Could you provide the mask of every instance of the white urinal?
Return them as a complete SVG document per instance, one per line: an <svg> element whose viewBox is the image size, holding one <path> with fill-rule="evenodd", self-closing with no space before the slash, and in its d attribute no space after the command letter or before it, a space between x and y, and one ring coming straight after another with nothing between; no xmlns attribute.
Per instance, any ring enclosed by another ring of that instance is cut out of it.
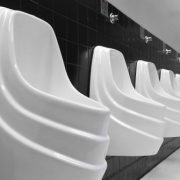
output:
<svg viewBox="0 0 180 180"><path fill-rule="evenodd" d="M175 76L173 72L174 71L163 69L161 69L160 72L160 81L161 85L165 91L169 94L178 98L180 98L180 95L177 94L179 93L175 90L177 90L175 86L176 86L175 83Z"/></svg>
<svg viewBox="0 0 180 180"><path fill-rule="evenodd" d="M71 84L67 76L56 38L52 28L45 22L35 17L22 12L6 9L0 10L0 82L1 87L0 92L0 102L1 106L0 111L0 172L2 180L57 180L61 179L66 180L101 180L106 168L106 163L105 158L107 151L109 138L107 133L109 121L109 110L105 107L79 93Z"/></svg>
<svg viewBox="0 0 180 180"><path fill-rule="evenodd" d="M145 155L151 155L157 153L163 141L164 130L165 128L165 123L162 115L164 106L147 99L142 96L135 91L131 83L126 64L123 55L119 51L112 49L106 48L101 46L97 46L94 51L91 70L90 93L90 97L102 103L108 107L111 111L111 119L109 131L110 139L110 144L108 152L108 155L132 156Z"/></svg>
<svg viewBox="0 0 180 180"><path fill-rule="evenodd" d="M165 137L171 137L180 136L180 100L174 96L171 95L165 92L160 83L155 65L153 63L140 60L140 61L137 62L136 75L136 90L143 95L158 102L162 103L167 106L165 112L165 118L167 125L165 133Z"/></svg>
<svg viewBox="0 0 180 180"><path fill-rule="evenodd" d="M180 74L175 74L173 84L174 82L173 86L175 90L177 95L180 95Z"/></svg>

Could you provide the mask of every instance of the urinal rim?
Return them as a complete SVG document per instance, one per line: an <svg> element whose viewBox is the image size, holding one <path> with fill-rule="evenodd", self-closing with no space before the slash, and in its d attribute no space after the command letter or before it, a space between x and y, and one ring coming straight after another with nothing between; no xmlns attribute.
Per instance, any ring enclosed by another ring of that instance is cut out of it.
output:
<svg viewBox="0 0 180 180"><path fill-rule="evenodd" d="M62 103L70 104L83 109L87 109L89 111L96 111L96 112L104 114L104 113L109 114L110 112L110 110L105 106L99 103L94 100L87 97L83 95L78 91L74 88L66 74L66 76L73 91L74 91L80 96L87 99L90 103L92 102L93 104L91 105L80 103L67 99L61 98L63 97L58 97L54 95L47 93L36 88L27 82L24 78L18 66L16 66L16 69L18 73L15 72L15 73L18 77L19 81L24 88L29 90L31 93L36 94L43 97L50 99L48 100L56 101ZM10 57L13 59L15 65L17 65L16 51L15 50L14 44L15 44L13 27L14 21L15 16L19 14L21 15L25 15L29 17L34 18L39 21L45 24L51 30L56 41L57 41L54 31L50 25L46 22L37 17L20 11L16 11L12 10L13 11L13 15L10 18L11 25L10 30L12 33L13 34L11 38L12 45L11 47L13 51L13 56ZM95 105L96 105L96 107L92 106Z"/></svg>

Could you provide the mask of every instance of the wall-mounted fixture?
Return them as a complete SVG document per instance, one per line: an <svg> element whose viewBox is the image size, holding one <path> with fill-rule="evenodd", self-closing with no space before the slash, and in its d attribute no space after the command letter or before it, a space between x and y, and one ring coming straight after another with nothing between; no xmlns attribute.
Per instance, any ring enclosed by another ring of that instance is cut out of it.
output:
<svg viewBox="0 0 180 180"><path fill-rule="evenodd" d="M163 53L166 55L171 54L172 50L168 49L163 49Z"/></svg>
<svg viewBox="0 0 180 180"><path fill-rule="evenodd" d="M101 0L101 14L107 17L108 18L109 18L108 7L108 1L106 0Z"/></svg>
<svg viewBox="0 0 180 180"><path fill-rule="evenodd" d="M144 39L146 44L151 41L152 41L152 37L148 36L145 36Z"/></svg>
<svg viewBox="0 0 180 180"><path fill-rule="evenodd" d="M163 48L162 53L166 55L168 55L172 53L172 50L171 49L167 49L165 43L163 43Z"/></svg>
<svg viewBox="0 0 180 180"><path fill-rule="evenodd" d="M110 13L109 18L111 23L113 24L119 20L119 15L117 13L116 15L112 13Z"/></svg>
<svg viewBox="0 0 180 180"><path fill-rule="evenodd" d="M145 35L145 29L141 27L140 28L140 38L147 44L152 41L152 37L150 36Z"/></svg>
<svg viewBox="0 0 180 180"><path fill-rule="evenodd" d="M178 52L176 52L176 59L179 63L180 61L180 56Z"/></svg>

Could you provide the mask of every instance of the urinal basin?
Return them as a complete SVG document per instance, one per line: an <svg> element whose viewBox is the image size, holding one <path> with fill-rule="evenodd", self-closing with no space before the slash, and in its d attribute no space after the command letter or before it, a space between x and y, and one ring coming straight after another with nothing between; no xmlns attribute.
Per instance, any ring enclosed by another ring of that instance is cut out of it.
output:
<svg viewBox="0 0 180 180"><path fill-rule="evenodd" d="M25 13L4 8L2 12L0 10L0 36L1 40L0 45L1 54L0 55L0 69L1 67L0 80L1 89L0 91L1 107L0 111L3 123L10 127L28 141L43 147L51 151L66 157L67 163L71 163L72 158L81 168L81 174L74 165L74 173L79 175L77 176L70 175L56 176L53 177L71 180L72 179L85 180L85 173L89 179L101 179L106 168L105 158L109 140L108 134L109 114L109 110L104 106L84 96L74 89L69 80L66 73L61 55L55 35L51 27L45 22L35 17ZM63 168L55 161L56 167L63 175L65 171L71 174L71 171ZM93 168L97 176L90 175L92 168L86 173L89 169L83 168L83 163ZM19 159L17 163L21 164L25 163L29 164L28 160ZM36 173L28 179L36 179L41 180ZM0 146L0 157L1 155L1 149L9 145L4 142L4 146ZM28 146L27 151L31 152L29 149L31 144L27 144ZM16 151L16 147L12 146L12 151ZM6 154L1 156L8 157L8 150ZM8 180L13 176L10 172ZM40 173L44 173L39 169L36 170ZM62 167L66 166L62 160ZM29 166L24 166L30 171ZM5 157L3 163L7 162ZM31 160L31 155L28 156ZM15 179L24 180L20 178ZM38 151L36 148L34 151Z"/></svg>
<svg viewBox="0 0 180 180"><path fill-rule="evenodd" d="M123 57L121 53L113 49L106 48L101 46L97 46L94 51L91 70L90 93L90 97L102 103L108 107L111 111L111 118L109 131L110 139L111 139L109 148L108 155L130 155L149 155L157 153L158 150L163 140L164 131L165 127L165 123L162 115L164 106L157 103L153 101L147 99L137 93L133 89L125 62ZM151 106L154 113L155 114L150 116L149 109ZM139 142L140 146L134 146L135 142ZM139 107L133 107L139 105L141 108L141 111ZM120 136L122 131L124 135ZM134 106L130 104L134 102ZM142 145L144 148L143 150Z"/></svg>
<svg viewBox="0 0 180 180"><path fill-rule="evenodd" d="M177 91L176 91L174 87L175 85L174 79L175 77L173 71L168 70L164 69L161 69L160 72L160 83L162 87L164 90L165 91L169 94L178 98L180 98L180 96L179 96Z"/></svg>
<svg viewBox="0 0 180 180"><path fill-rule="evenodd" d="M167 106L166 107L166 108L164 116L167 124L165 133L165 137L172 137L179 136L180 134L180 122L179 118L180 116L180 112L178 107L179 103L179 99L165 92L160 83L155 65L153 63L140 60L140 61L137 62L136 75L136 90L144 96L154 100Z"/></svg>

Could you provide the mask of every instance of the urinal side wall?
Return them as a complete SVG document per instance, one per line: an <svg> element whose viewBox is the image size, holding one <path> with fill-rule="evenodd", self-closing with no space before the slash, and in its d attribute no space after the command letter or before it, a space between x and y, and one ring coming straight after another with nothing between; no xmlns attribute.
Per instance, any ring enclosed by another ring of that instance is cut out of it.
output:
<svg viewBox="0 0 180 180"><path fill-rule="evenodd" d="M92 57L93 47L97 45L102 45L120 50L124 54L127 64L135 61L139 59L154 62L157 68L163 68L172 70L176 73L180 73L180 63L175 60L175 52L173 49L171 54L166 56L160 53L163 47L162 42L147 31L145 31L148 36L152 36L153 40L147 45L140 39L139 32L139 25L134 22L111 5L109 7L109 12L118 13L119 15L119 20L118 24L111 25L106 18L100 14L100 0L19 0L0 0L0 5L14 9L21 10L39 17L49 22L54 29L60 46L68 76L75 87L82 93L88 96L89 94L90 66ZM108 168L104 177L104 180L135 180L140 178L156 165L180 147L180 138L170 138L170 139L166 139L162 147L157 155L150 157L107 157ZM132 81L135 75L131 75Z"/></svg>

